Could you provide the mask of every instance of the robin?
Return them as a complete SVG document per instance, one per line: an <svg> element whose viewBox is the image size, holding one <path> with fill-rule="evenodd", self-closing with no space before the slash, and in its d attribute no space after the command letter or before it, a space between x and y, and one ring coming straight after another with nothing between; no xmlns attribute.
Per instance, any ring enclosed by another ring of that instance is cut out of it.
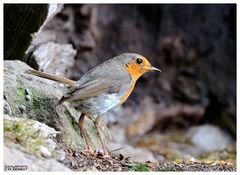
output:
<svg viewBox="0 0 240 175"><path fill-rule="evenodd" d="M100 116L106 113L110 110L122 104L128 98L132 91L134 87L136 82L140 76L147 72L154 71L161 71L151 65L147 59L141 55L134 53L124 53L113 58L108 60L92 69L86 73L77 81L73 81L69 79L59 76L53 75L46 73L34 70L27 70L27 73L52 80L70 85L72 87L71 90L60 99L59 104L65 102L69 102L79 110L82 112L79 118L79 126L83 137L85 141L87 150L93 153L93 151L89 144L85 129L83 125L84 117L86 116L93 120L95 126L100 139L103 151L103 155L106 157L110 156L110 153L107 148L103 134L99 126Z"/></svg>

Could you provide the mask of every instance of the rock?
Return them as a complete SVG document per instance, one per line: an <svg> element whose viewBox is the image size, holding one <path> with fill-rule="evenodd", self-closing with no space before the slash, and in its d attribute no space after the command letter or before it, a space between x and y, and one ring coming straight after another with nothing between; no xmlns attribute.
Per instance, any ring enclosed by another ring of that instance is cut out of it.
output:
<svg viewBox="0 0 240 175"><path fill-rule="evenodd" d="M70 40L71 40L75 48L77 48L78 51L84 51L82 50L86 51L91 50L96 46L96 42L92 34L88 31L87 31L83 34L79 33L75 33L70 36Z"/></svg>
<svg viewBox="0 0 240 175"><path fill-rule="evenodd" d="M154 157L153 153L144 149L139 148L131 146L131 145L124 143L125 144L115 143L111 143L108 145L110 150L112 150L121 149L117 151L112 153L112 154L117 156L117 155L121 154L125 157L130 157L130 160L142 162L151 161L151 162L155 162L158 160Z"/></svg>
<svg viewBox="0 0 240 175"><path fill-rule="evenodd" d="M117 125L118 126L114 125L109 128L110 132L111 140L112 142L123 143L127 141L126 136L125 128L122 127Z"/></svg>
<svg viewBox="0 0 240 175"><path fill-rule="evenodd" d="M56 147L56 143L52 140L56 137L56 133L59 133L52 128L44 124L37 121L25 118L17 118L4 115L4 139L7 145L18 145L18 147L22 150L31 154L37 155L39 156L43 155L45 157L51 157Z"/></svg>
<svg viewBox="0 0 240 175"><path fill-rule="evenodd" d="M43 30L36 34L35 35L33 38L32 42L29 48L28 47L28 52L34 51L37 47L43 44L54 41L54 43L63 44L64 44L68 43L68 37L64 31L59 31L58 29L54 30L49 30L43 29ZM51 24L51 21L50 22Z"/></svg>
<svg viewBox="0 0 240 175"><path fill-rule="evenodd" d="M63 4L49 4L48 8L48 12L47 17L42 25L39 29L38 32L42 32L41 31L50 20L58 13L63 9Z"/></svg>
<svg viewBox="0 0 240 175"><path fill-rule="evenodd" d="M21 61L4 61L4 94L5 100L9 105L12 111L12 116L20 118L26 118L33 119L50 126L62 134L57 135L56 139L61 142L71 147L85 148L85 144L82 138L81 138L77 120L79 116L79 111L76 111L73 107L63 104L57 106L58 100L62 97L63 93L67 91L67 88L59 85L58 83L24 73L24 71L31 68ZM100 144L96 136L95 130L93 128L93 123L88 119L86 119L84 124L92 141L91 145L94 147L99 147ZM26 109L23 114L18 108L19 105L24 105ZM35 127L39 127L46 131L51 133L51 130L48 130L42 123L41 126L33 126ZM26 94L31 96L31 101L26 99ZM26 88L28 92L26 93ZM71 109L71 112L68 110Z"/></svg>
<svg viewBox="0 0 240 175"><path fill-rule="evenodd" d="M148 131L154 126L155 122L155 115L154 104L150 98L145 98L143 102L140 105L138 109L133 115L136 115L132 117L135 118L136 118L135 122L129 124L127 128L126 129L126 133L127 137L139 136L144 134Z"/></svg>
<svg viewBox="0 0 240 175"><path fill-rule="evenodd" d="M58 75L66 76L67 77L69 76L68 72L74 64L74 58L77 52L73 48L71 44L59 44L52 42L48 42L44 44L43 44L39 47L37 49L33 54L37 63L38 63L39 67L40 70Z"/></svg>
<svg viewBox="0 0 240 175"><path fill-rule="evenodd" d="M35 120L27 119L23 118L19 118L11 117L7 115L4 115L4 120L6 120L10 122L15 122L24 123L30 126L31 126L31 130L34 131L40 131L43 137L46 138L52 137L56 137L57 134L59 134L61 133L55 130L55 129L50 127L43 123L39 122Z"/></svg>
<svg viewBox="0 0 240 175"><path fill-rule="evenodd" d="M4 113L4 114L11 115L12 113L12 111L10 105L8 104L9 103L4 100L3 101Z"/></svg>
<svg viewBox="0 0 240 175"><path fill-rule="evenodd" d="M140 148L142 149L146 149L150 151L154 154L154 156L158 161L169 160L181 159L184 160L190 160L194 158L199 156L203 152L190 143L185 133L186 132L177 131L179 132L174 132L166 133L162 134L162 133L150 133L140 137L137 137L133 140L132 141L135 146Z"/></svg>
<svg viewBox="0 0 240 175"><path fill-rule="evenodd" d="M185 69L180 71L179 72L178 76L175 77L175 79L172 84L172 92L176 98L186 103L190 104L194 104L198 103L202 104L206 106L208 104L207 91L207 90L203 82L199 80L200 78L196 76L197 73L188 68Z"/></svg>
<svg viewBox="0 0 240 175"><path fill-rule="evenodd" d="M193 127L189 129L188 134L188 136L193 144L198 147L207 152L209 151L213 151L222 150L234 143L232 138L228 134L221 130L217 127L212 125L206 124L205 125Z"/></svg>
<svg viewBox="0 0 240 175"><path fill-rule="evenodd" d="M50 149L50 150L54 150L55 149L57 144L56 145L56 141L55 143L52 139L48 138L46 139L45 140L46 145L47 144Z"/></svg>
<svg viewBox="0 0 240 175"><path fill-rule="evenodd" d="M19 105L18 107L22 114L24 111L26 111L26 107L23 105Z"/></svg>
<svg viewBox="0 0 240 175"><path fill-rule="evenodd" d="M63 162L66 156L66 155L65 151L61 150L56 151L58 152L58 157L57 157L60 162Z"/></svg>
<svg viewBox="0 0 240 175"><path fill-rule="evenodd" d="M156 105L156 109L155 107L156 112L154 125L154 129L157 130L163 130L161 129L170 130L174 130L179 129L188 128L194 124L196 124L200 122L203 118L206 110L204 106L202 105L190 105L178 102L178 103L167 106L163 105Z"/></svg>
<svg viewBox="0 0 240 175"><path fill-rule="evenodd" d="M125 112L125 109L121 106L117 106L119 107L114 108L104 115L103 115L102 119L103 117L104 122L108 124L109 125L113 124L113 125L118 123L119 121L119 114L121 114Z"/></svg>
<svg viewBox="0 0 240 175"><path fill-rule="evenodd" d="M44 157L50 157L52 155L48 148L44 146L41 145L39 148L39 150Z"/></svg>
<svg viewBox="0 0 240 175"><path fill-rule="evenodd" d="M169 153L175 154L176 158L179 158L183 160L192 160L200 156L203 152L202 150L195 146L194 145L185 143L185 144L172 141L169 141L168 145L169 149Z"/></svg>
<svg viewBox="0 0 240 175"><path fill-rule="evenodd" d="M146 97L142 101L137 109L134 109L130 107L125 107L119 106L119 107L108 112L104 119L109 124L111 128L111 133L114 133L113 138L113 140L115 140L118 142L123 142L126 140L126 136L130 138L136 136L144 135L147 132L152 129L152 128L155 124L155 105L153 101L152 102L152 98Z"/></svg>
<svg viewBox="0 0 240 175"><path fill-rule="evenodd" d="M57 131L53 128L50 127L43 123L37 121L36 120L32 126L34 129L39 130L42 132L44 137L46 138L50 136L52 137L56 137L57 134L61 134L61 133Z"/></svg>
<svg viewBox="0 0 240 175"><path fill-rule="evenodd" d="M15 148L11 148L6 146L4 146L4 170L7 171L13 171L12 168L12 166L19 166L22 170L33 171L71 171L70 169L66 167L62 164L53 159L40 158L33 155L30 155Z"/></svg>
<svg viewBox="0 0 240 175"><path fill-rule="evenodd" d="M31 96L30 95L26 95L26 100L30 101L31 100Z"/></svg>

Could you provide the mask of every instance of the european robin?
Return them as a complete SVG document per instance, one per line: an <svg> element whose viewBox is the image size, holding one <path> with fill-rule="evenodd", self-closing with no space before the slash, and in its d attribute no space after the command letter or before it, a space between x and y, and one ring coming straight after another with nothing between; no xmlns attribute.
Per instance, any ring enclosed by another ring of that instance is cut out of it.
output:
<svg viewBox="0 0 240 175"><path fill-rule="evenodd" d="M59 76L53 75L46 73L34 70L28 70L27 73L35 75L44 78L67 84L72 86L71 90L60 99L59 104L63 102L69 102L78 109L82 112L79 118L79 126L82 134L84 138L86 144L87 150L92 151L92 150L89 144L83 123L84 117L86 116L93 120L94 124L97 129L98 134L103 148L103 156L109 156L110 154L108 150L101 130L99 126L99 120L101 115L106 113L110 110L122 104L128 98L132 91L134 87L136 82L140 76L147 72L154 71L160 71L160 70L152 66L146 58L141 55L133 53L125 53L108 60L92 69L86 73L77 81L73 81L69 79ZM92 116L97 116L95 118Z"/></svg>

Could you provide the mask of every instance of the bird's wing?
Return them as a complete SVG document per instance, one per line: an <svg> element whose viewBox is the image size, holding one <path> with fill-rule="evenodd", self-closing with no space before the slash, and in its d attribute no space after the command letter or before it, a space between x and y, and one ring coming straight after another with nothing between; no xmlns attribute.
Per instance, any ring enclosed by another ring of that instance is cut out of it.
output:
<svg viewBox="0 0 240 175"><path fill-rule="evenodd" d="M64 101L75 101L92 97L96 96L103 93L118 93L123 85L127 83L132 80L127 76L122 76L118 74L117 76L98 76L92 77L83 81L73 89L64 97L60 100L60 103Z"/></svg>

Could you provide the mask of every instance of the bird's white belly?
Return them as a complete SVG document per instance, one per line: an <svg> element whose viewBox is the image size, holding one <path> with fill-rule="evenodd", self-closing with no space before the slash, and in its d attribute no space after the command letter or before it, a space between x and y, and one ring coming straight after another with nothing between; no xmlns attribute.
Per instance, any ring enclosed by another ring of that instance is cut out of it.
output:
<svg viewBox="0 0 240 175"><path fill-rule="evenodd" d="M87 99L81 100L77 103L79 104L75 104L77 108L83 112L88 113L95 115L100 115L105 113L119 105L121 101L121 99L116 92L112 94L103 94L99 96L93 97Z"/></svg>

